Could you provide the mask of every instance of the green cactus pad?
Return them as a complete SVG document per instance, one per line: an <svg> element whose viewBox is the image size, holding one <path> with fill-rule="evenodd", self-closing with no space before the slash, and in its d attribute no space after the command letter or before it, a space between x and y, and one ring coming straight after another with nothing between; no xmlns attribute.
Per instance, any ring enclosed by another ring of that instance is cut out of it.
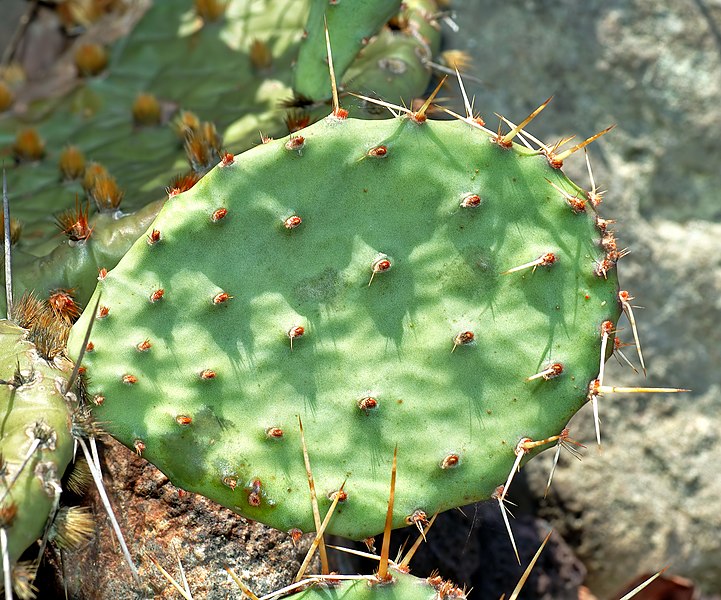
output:
<svg viewBox="0 0 721 600"><path fill-rule="evenodd" d="M70 408L61 388L67 384L67 373L52 367L38 357L33 345L24 339L26 331L8 321L2 320L0 326L0 408L3 417L0 438L3 476L0 480L0 513L8 535L8 552L11 564L15 563L25 549L42 536L48 519L55 507L60 488L60 480L73 456L73 441L70 431Z"/></svg>
<svg viewBox="0 0 721 600"><path fill-rule="evenodd" d="M401 0L355 0L336 2L325 0L311 0L309 14L304 39L301 45L295 70L294 90L301 96L312 99L329 99L331 95L331 87L328 71L325 23L332 34L333 59L338 78L341 78L360 50L369 40L401 7Z"/></svg>
<svg viewBox="0 0 721 600"><path fill-rule="evenodd" d="M421 579L392 568L389 572L391 579L386 583L381 583L375 578L366 578L326 584L322 583L298 593L288 596L288 600L328 600L332 598L347 600L437 600L466 599L465 591L438 577L434 577L427 579Z"/></svg>
<svg viewBox="0 0 721 600"><path fill-rule="evenodd" d="M393 525L399 528L416 510L432 513L490 497L505 480L516 458L514 450L521 438L542 439L558 434L587 400L588 386L599 370L602 322L619 318L615 269L598 276L596 266L604 257L597 220L590 206L577 213L551 182L575 197L586 195L538 153L519 146L503 148L489 134L462 122L418 122L406 117L385 121L339 120L331 116L293 137L269 142L236 157L232 164L215 168L191 190L168 201L151 227L158 241L143 236L98 286L101 306L85 361L97 418L128 447L143 442L144 456L166 473L177 486L203 494L248 517L282 529L314 530L298 422L301 416L322 511L332 502L328 496L346 480L347 501L339 505L328 531L352 538L365 538L384 530L388 478L394 447L398 447L398 477ZM84 314L70 335L69 354L77 355L90 315ZM555 263L502 274L551 252ZM563 366L559 377L528 379L556 362Z"/></svg>

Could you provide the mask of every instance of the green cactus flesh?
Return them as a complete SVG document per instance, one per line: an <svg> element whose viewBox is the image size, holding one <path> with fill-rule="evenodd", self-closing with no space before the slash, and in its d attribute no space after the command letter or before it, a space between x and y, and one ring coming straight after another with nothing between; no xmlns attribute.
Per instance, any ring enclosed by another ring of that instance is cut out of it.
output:
<svg viewBox="0 0 721 600"><path fill-rule="evenodd" d="M70 430L70 408L61 388L67 384L67 373L54 368L38 357L33 345L24 339L26 331L4 319L0 324L0 409L3 415L0 436L3 476L0 481L2 525L7 531L10 564L14 564L25 549L42 536L47 521L55 507L60 488L60 480L73 455L73 441Z"/></svg>
<svg viewBox="0 0 721 600"><path fill-rule="evenodd" d="M270 142L235 157L234 164L216 167L191 190L168 201L151 227L158 241L143 236L98 286L101 307L85 360L97 417L125 445L145 444L144 454L180 487L203 494L249 517L282 529L314 530L298 422L301 416L321 508L332 501L327 497L346 480L347 501L339 505L329 531L359 540L384 530L388 475L395 446L399 447L394 528L418 510L431 513L490 497L507 476L516 457L513 449L523 437L538 440L557 435L587 399L588 387L599 371L602 322L619 318L615 270L597 274L604 256L598 222L591 209L576 212L551 182L574 196L586 195L540 154L519 146L501 147L489 134L460 121L417 122L407 117L384 121L339 120L331 116L290 138ZM85 313L71 333L70 355L77 355L90 316ZM551 251L555 264L502 274ZM553 363L563 365L559 377L527 379Z"/></svg>

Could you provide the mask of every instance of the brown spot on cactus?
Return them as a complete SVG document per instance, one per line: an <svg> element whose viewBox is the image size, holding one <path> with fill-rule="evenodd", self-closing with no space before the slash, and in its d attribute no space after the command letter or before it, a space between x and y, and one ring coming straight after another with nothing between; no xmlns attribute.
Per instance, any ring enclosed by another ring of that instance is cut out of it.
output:
<svg viewBox="0 0 721 600"><path fill-rule="evenodd" d="M142 453L145 451L146 447L145 443L141 440L137 438L134 442L133 446L138 456L142 456Z"/></svg>
<svg viewBox="0 0 721 600"><path fill-rule="evenodd" d="M293 544L297 544L300 540L302 537L303 533L300 529L294 528L293 528L288 531L289 536L290 536L293 543Z"/></svg>
<svg viewBox="0 0 721 600"><path fill-rule="evenodd" d="M195 9L198 15L205 21L216 21L224 15L228 6L228 0L195 0Z"/></svg>
<svg viewBox="0 0 721 600"><path fill-rule="evenodd" d="M302 136L291 136L289 140L285 144L285 148L290 151L296 151L300 154L305 144L305 138Z"/></svg>
<svg viewBox="0 0 721 600"><path fill-rule="evenodd" d="M139 126L152 126L160 124L161 120L161 110L160 103L154 95L149 93L139 93L132 106L132 114L134 123Z"/></svg>
<svg viewBox="0 0 721 600"><path fill-rule="evenodd" d="M573 197L568 199L569 204L574 213L580 213L586 211L586 205L585 200L578 198Z"/></svg>
<svg viewBox="0 0 721 600"><path fill-rule="evenodd" d="M108 55L106 50L103 46L93 43L86 43L80 45L75 52L74 59L76 67L80 75L84 77L95 76L105 69L108 61Z"/></svg>
<svg viewBox="0 0 721 600"><path fill-rule="evenodd" d="M146 339L136 345L136 349L140 352L145 352L149 351L152 346L152 345L149 339Z"/></svg>
<svg viewBox="0 0 721 600"><path fill-rule="evenodd" d="M126 374L122 376L122 382L127 385L132 385L136 384L138 380L137 377L131 374Z"/></svg>
<svg viewBox="0 0 721 600"><path fill-rule="evenodd" d="M272 54L267 44L263 41L258 39L254 39L251 44L249 53L251 62L254 68L259 71L269 69L272 65Z"/></svg>
<svg viewBox="0 0 721 600"><path fill-rule="evenodd" d="M578 195L572 195L548 179L546 177L546 181L552 185L563 197L572 209L574 213L579 214L585 212L586 208L586 201L583 199L578 197Z"/></svg>
<svg viewBox="0 0 721 600"><path fill-rule="evenodd" d="M217 222L223 219L227 216L228 210L225 208L219 208L214 211L211 215L211 221L213 222Z"/></svg>
<svg viewBox="0 0 721 600"><path fill-rule="evenodd" d="M89 341L86 346L86 352L93 352L95 347L92 341Z"/></svg>
<svg viewBox="0 0 721 600"><path fill-rule="evenodd" d="M193 419L189 416L185 415L178 415L174 418L178 424L182 426L187 426L191 424Z"/></svg>
<svg viewBox="0 0 721 600"><path fill-rule="evenodd" d="M371 413L370 412L378 407L378 401L372 397L368 396L360 399L357 404L358 408L367 415Z"/></svg>
<svg viewBox="0 0 721 600"><path fill-rule="evenodd" d="M21 222L14 218L10 218L10 241L13 246L19 241L22 233L22 226ZM5 234L4 225L4 215L0 212L0 242L4 241Z"/></svg>
<svg viewBox="0 0 721 600"><path fill-rule="evenodd" d="M17 504L13 502L10 502L0 507L0 527L5 528L10 528L14 521L17 514Z"/></svg>
<svg viewBox="0 0 721 600"><path fill-rule="evenodd" d="M550 267L551 265L555 264L558 259L556 255L552 252L547 252L534 260L512 268L500 274L505 275L523 270L528 268L532 268L534 273L538 266Z"/></svg>
<svg viewBox="0 0 721 600"><path fill-rule="evenodd" d="M51 293L47 300L55 315L69 323L74 323L80 315L80 308L75 301L71 290L59 289Z"/></svg>
<svg viewBox="0 0 721 600"><path fill-rule="evenodd" d="M293 349L293 340L302 337L305 333L304 327L300 326L293 326L288 330L287 335L290 341L290 346L291 352Z"/></svg>
<svg viewBox="0 0 721 600"><path fill-rule="evenodd" d="M542 371L541 371L527 378L528 381L530 381L541 378L547 381L555 378L562 374L564 369L562 363L554 363Z"/></svg>
<svg viewBox="0 0 721 600"><path fill-rule="evenodd" d="M604 219L596 215L595 220L596 227L603 233L606 233L608 226L615 223L615 220Z"/></svg>
<svg viewBox="0 0 721 600"><path fill-rule="evenodd" d="M69 209L59 215L56 219L56 223L59 229L67 236L70 241L77 242L86 240L90 237L92 230L89 225L88 218L88 212L89 208L87 202L84 209L83 209L77 200L75 209Z"/></svg>
<svg viewBox="0 0 721 600"><path fill-rule="evenodd" d="M376 158L385 158L388 153L388 148L384 145L380 145L370 149L367 154L371 157Z"/></svg>
<svg viewBox="0 0 721 600"><path fill-rule="evenodd" d="M214 124L210 122L203 122L198 130L188 131L185 138L184 148L189 162L193 171L201 175L216 164L221 159L221 154L222 138L218 133Z"/></svg>
<svg viewBox="0 0 721 600"><path fill-rule="evenodd" d="M108 272L106 268L102 267L101 269L100 267L98 274L98 278L96 278L100 281L103 281L107 276Z"/></svg>
<svg viewBox="0 0 721 600"><path fill-rule="evenodd" d="M169 198L173 197L192 188L200 179L200 175L192 171L183 174L174 176L166 190Z"/></svg>
<svg viewBox="0 0 721 600"><path fill-rule="evenodd" d="M474 342L475 336L472 331L462 331L455 336L453 340L453 347L451 351L453 353L458 346L463 346L468 345Z"/></svg>
<svg viewBox="0 0 721 600"><path fill-rule="evenodd" d="M108 174L96 176L93 185L88 191L88 195L95 203L100 212L113 212L117 210L125 193L119 187L115 178Z"/></svg>
<svg viewBox="0 0 721 600"><path fill-rule="evenodd" d="M97 319L102 319L106 318L109 314L110 308L106 306L101 305L98 309L97 315Z"/></svg>
<svg viewBox="0 0 721 600"><path fill-rule="evenodd" d="M608 252L617 252L617 243L613 232L607 232L602 236L601 243L601 247Z"/></svg>
<svg viewBox="0 0 721 600"><path fill-rule="evenodd" d="M232 152L224 152L221 158L220 165L222 167L227 167L233 165L235 161L235 158Z"/></svg>
<svg viewBox="0 0 721 600"><path fill-rule="evenodd" d="M233 491L234 491L237 486L237 477L233 476L227 476L222 479L223 484L229 488Z"/></svg>
<svg viewBox="0 0 721 600"><path fill-rule="evenodd" d="M83 178L82 185L87 194L94 186L97 179L109 177L109 173L105 167L99 163L95 162L91 162L86 166Z"/></svg>
<svg viewBox="0 0 721 600"><path fill-rule="evenodd" d="M336 496L338 496L338 503L345 503L348 499L348 495L346 491L341 489L342 490L337 490L328 492L327 496L331 501L335 500Z"/></svg>
<svg viewBox="0 0 721 600"><path fill-rule="evenodd" d="M441 462L440 467L445 470L455 468L460 464L460 457L456 454L448 454Z"/></svg>
<svg viewBox="0 0 721 600"><path fill-rule="evenodd" d="M105 400L105 396L101 394L95 394L92 399L93 403L97 406L101 406L104 404Z"/></svg>
<svg viewBox="0 0 721 600"><path fill-rule="evenodd" d="M172 123L172 127L176 134L181 140L185 140L186 136L191 132L199 131L201 124L200 120L195 113L186 110L182 110Z"/></svg>
<svg viewBox="0 0 721 600"><path fill-rule="evenodd" d="M513 144L512 139L508 139L503 135L501 133L501 122L499 119L499 123L497 133L491 136L490 141L496 144L500 147L504 149L510 149Z"/></svg>
<svg viewBox="0 0 721 600"><path fill-rule="evenodd" d="M59 157L59 167L63 180L68 181L78 179L83 176L85 169L85 158L82 152L75 146L71 145L64 148Z"/></svg>
<svg viewBox="0 0 721 600"><path fill-rule="evenodd" d="M164 289L161 288L156 290L150 295L149 299L151 303L155 303L161 300L164 296Z"/></svg>
<svg viewBox="0 0 721 600"><path fill-rule="evenodd" d="M208 380L215 379L217 375L215 371L210 369L204 369L200 374L200 378L204 380Z"/></svg>
<svg viewBox="0 0 721 600"><path fill-rule="evenodd" d="M611 335L614 331L615 326L613 322L609 320L607 320L602 323L600 328L601 330L601 334L604 335Z"/></svg>
<svg viewBox="0 0 721 600"><path fill-rule="evenodd" d="M37 161L43 158L45 154L45 143L38 133L36 129L32 128L26 128L17 133L13 147L13 152L14 156L17 161Z"/></svg>
<svg viewBox="0 0 721 600"><path fill-rule="evenodd" d="M301 109L292 109L287 112L284 120L289 133L292 134L310 125L311 119L310 113Z"/></svg>
<svg viewBox="0 0 721 600"><path fill-rule="evenodd" d="M272 438L277 439L282 438L284 434L283 430L279 427L269 427L266 431L266 435L268 438Z"/></svg>
<svg viewBox="0 0 721 600"><path fill-rule="evenodd" d="M615 263L607 258L605 258L600 261L595 262L594 270L594 274L599 277L603 277L606 280L608 276L608 273L612 270L615 265Z"/></svg>
<svg viewBox="0 0 721 600"><path fill-rule="evenodd" d="M261 505L261 501L262 483L259 479L254 479L251 483L249 487L248 498L248 504L253 507L257 507Z"/></svg>
<svg viewBox="0 0 721 600"><path fill-rule="evenodd" d="M149 235L147 237L147 242L149 245L153 245L160 241L161 237L161 232L157 229L153 229Z"/></svg>
<svg viewBox="0 0 721 600"><path fill-rule="evenodd" d="M478 208L481 204L481 199L479 195L475 194L467 194L461 199L460 206L463 208Z"/></svg>
<svg viewBox="0 0 721 600"><path fill-rule="evenodd" d="M4 112L10 108L14 100L14 96L11 90L8 85L4 82L0 80L0 113Z"/></svg>
<svg viewBox="0 0 721 600"><path fill-rule="evenodd" d="M233 298L234 297L225 292L220 292L213 297L212 301L214 305L222 304Z"/></svg>
<svg viewBox="0 0 721 600"><path fill-rule="evenodd" d="M423 510L417 509L411 514L405 517L404 522L408 525L415 525L422 531L422 526L428 523L427 514Z"/></svg>
<svg viewBox="0 0 721 600"><path fill-rule="evenodd" d="M284 227L289 230L294 229L298 227L302 224L302 220L300 216L296 215L289 216L284 222Z"/></svg>
<svg viewBox="0 0 721 600"><path fill-rule="evenodd" d="M372 272L368 285L370 287L376 274L384 273L390 270L392 266L391 260L387 255L383 254L378 254L371 264L371 268Z"/></svg>

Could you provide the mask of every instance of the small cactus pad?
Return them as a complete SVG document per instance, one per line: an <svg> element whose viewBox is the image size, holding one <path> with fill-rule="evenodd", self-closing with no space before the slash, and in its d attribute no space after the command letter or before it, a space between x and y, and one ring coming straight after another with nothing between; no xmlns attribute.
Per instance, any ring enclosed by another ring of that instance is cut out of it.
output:
<svg viewBox="0 0 721 600"><path fill-rule="evenodd" d="M8 321L0 320L0 405L3 417L0 433L0 455L2 459L0 485L0 527L7 530L9 559L12 566L25 549L42 536L48 519L54 509L60 492L60 480L73 455L73 439L70 433L70 406L63 393L63 387L67 385L67 373L54 368L40 358L32 344L24 339L26 331Z"/></svg>
<svg viewBox="0 0 721 600"><path fill-rule="evenodd" d="M330 2L326 0L310 0L310 10L305 37L301 45L296 66L294 88L297 94L312 99L328 99L331 95L331 88L328 71L325 29L326 24L333 37L333 61L339 77L345 72L361 49L369 40L401 7L401 0L373 0L342 2Z"/></svg>
<svg viewBox="0 0 721 600"><path fill-rule="evenodd" d="M332 493L346 480L347 499L339 505L327 531L358 540L384 530L388 473L395 446L399 451L393 527L399 527L420 510L427 515L490 497L510 472L519 440L556 436L587 400L588 387L599 371L602 322L619 318L615 269L597 269L604 256L598 222L582 191L541 155L460 121L429 121L405 117L378 122L330 117L288 138L265 143L214 168L196 186L168 201L151 227L98 286L100 305L85 363L98 419L128 447L141 440L144 455L181 487L208 496L246 516L284 530L314 528L299 427L301 417L321 510L327 509ZM70 335L70 355L77 355L90 315L84 314Z"/></svg>
<svg viewBox="0 0 721 600"><path fill-rule="evenodd" d="M343 598L343 600L462 600L467 597L465 590L457 587L451 582L435 576L426 579L422 579L392 568L389 573L389 581L380 583L376 578L371 577L345 581L336 581L332 579L293 595L288 596L288 600L326 600L330 598Z"/></svg>

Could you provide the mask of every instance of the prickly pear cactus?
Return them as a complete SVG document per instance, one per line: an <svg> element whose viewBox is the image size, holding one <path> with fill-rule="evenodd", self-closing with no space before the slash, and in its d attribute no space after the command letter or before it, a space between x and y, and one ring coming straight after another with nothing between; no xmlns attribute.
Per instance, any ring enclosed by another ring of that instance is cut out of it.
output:
<svg viewBox="0 0 721 600"><path fill-rule="evenodd" d="M75 206L76 195L85 196L80 181L61 176L58 162L68 142L78 147L88 159L105 165L124 192L123 211L131 212L161 197L172 176L187 169L181 143L169 123L178 109L196 111L201 119L214 121L225 137L226 146L237 151L252 146L260 129L266 133L282 132L282 114L277 108L279 101L290 96L290 67L297 39L307 14L304 2L291 12L274 2L265 2L251 11L245 1L232 1L219 23L204 23L198 19L191 0L169 0L154 3L130 34L116 43L110 51L108 66L99 76L83 79L68 95L34 100L18 117L8 112L0 121L0 146L13 146L18 135L31 122L45 149L35 160L20 160L19 167L8 171L8 184L18 202L14 202L14 215L26 224L23 241L28 248L46 239L48 231L56 234L54 216ZM158 120L144 123L132 114L139 96L150 93L157 99ZM271 65L261 72L253 67L250 50L253 40L263 40L271 57Z"/></svg>
<svg viewBox="0 0 721 600"><path fill-rule="evenodd" d="M34 99L17 116L9 112L0 117L0 145L11 149L18 164L7 172L13 196L13 215L25 225L16 247L16 293L35 290L43 296L55 288L74 288L79 302L87 301L100 268L111 268L146 227L148 217L153 218L172 176L187 170L182 139L172 127L182 109L195 110L201 118L214 121L222 135L215 132L212 152L198 164L199 151L188 138L186 146L193 171L200 176L220 159L220 145L236 152L256 144L259 130L269 135L283 135L286 130L280 103L293 97L291 67L308 13L307 2L296 2L292 11L275 2L249 3L244 0L229 2L217 22L202 22L189 0L168 0L154 3L130 34L112 47L107 64L98 74L76 81L72 92L58 98ZM403 11L404 30L374 34L397 9L396 1L363 20L366 49L356 60L361 38L346 41L346 27L360 28L361 16L346 19L348 6L331 7L329 26L333 26L339 76L351 62L350 86L357 91L383 93L385 98L410 100L424 91L432 74L423 60L438 50L440 34L431 24L433 12L422 2L414 2ZM316 87L329 88L323 21L316 2L311 15L313 38L301 46L315 48L313 77ZM105 187L99 191L86 180L93 169L99 168L95 160L109 171L104 173ZM75 208L78 198L86 197L104 214L94 218ZM84 226L88 235L80 239L70 230ZM128 212L146 210L136 218L127 218ZM57 224L68 236L68 241L59 236ZM302 72L308 59L302 57L298 69ZM75 213L69 224L62 216ZM357 104L355 110L362 113L364 104Z"/></svg>
<svg viewBox="0 0 721 600"><path fill-rule="evenodd" d="M26 331L11 322L2 320L0 326L0 406L3 416L0 444L2 460L2 477L0 481L0 508L2 536L7 536L7 554L12 568L25 549L42 536L49 518L57 508L60 491L60 480L73 456L73 439L71 435L71 406L65 396L68 373L51 365L39 356L34 345L25 339Z"/></svg>
<svg viewBox="0 0 721 600"><path fill-rule="evenodd" d="M312 587L301 592L288 596L289 600L322 600L331 597L329 593L329 587L335 592L336 596L345 600L437 600L466 599L466 591L436 576L425 579L418 578L399 570L391 569L389 573L389 581L381 582L374 578L360 578L353 580L341 582L335 582L317 587Z"/></svg>
<svg viewBox="0 0 721 600"><path fill-rule="evenodd" d="M146 234L99 284L100 306L85 364L97 416L113 435L160 467L176 485L209 497L245 515L283 529L314 529L298 424L301 416L321 506L346 479L347 497L330 523L331 532L359 540L383 530L390 456L397 444L399 459L393 527L422 520L422 516L490 497L511 471L520 439L541 440L558 434L587 399L589 384L598 374L603 323L619 319L616 276L601 244L603 227L581 190L539 154L462 121L431 122L421 117L372 122L330 117L292 137L263 144L216 167L190 191L171 199ZM90 315L85 313L71 334L69 353L77 356Z"/></svg>

